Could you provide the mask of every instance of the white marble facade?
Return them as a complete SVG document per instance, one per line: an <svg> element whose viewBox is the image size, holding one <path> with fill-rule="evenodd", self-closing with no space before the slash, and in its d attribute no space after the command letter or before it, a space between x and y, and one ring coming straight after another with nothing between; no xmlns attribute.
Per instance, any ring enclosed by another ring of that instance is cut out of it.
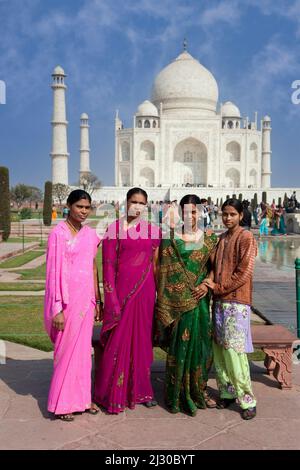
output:
<svg viewBox="0 0 300 470"><path fill-rule="evenodd" d="M238 107L229 101L222 105L218 105L218 85L212 74L185 50L170 64L159 73L154 82L151 101L144 101L138 108L133 121L133 128L126 129L118 115L115 122L115 183L117 187L141 186L148 188L160 187L179 188L195 185L199 187L210 187L238 192L239 188L270 189L271 127L270 119L267 115L261 122L259 129L255 118L253 122L241 117Z"/></svg>

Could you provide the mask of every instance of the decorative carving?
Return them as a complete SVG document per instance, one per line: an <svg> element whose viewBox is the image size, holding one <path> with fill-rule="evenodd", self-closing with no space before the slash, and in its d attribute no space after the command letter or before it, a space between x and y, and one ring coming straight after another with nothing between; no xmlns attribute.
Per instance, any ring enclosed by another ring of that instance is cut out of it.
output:
<svg viewBox="0 0 300 470"><path fill-rule="evenodd" d="M273 348L262 348L267 356L265 360L265 364L267 368L269 375L273 375L275 379L279 382L281 389L292 389L292 352L291 347L280 347L277 346Z"/></svg>

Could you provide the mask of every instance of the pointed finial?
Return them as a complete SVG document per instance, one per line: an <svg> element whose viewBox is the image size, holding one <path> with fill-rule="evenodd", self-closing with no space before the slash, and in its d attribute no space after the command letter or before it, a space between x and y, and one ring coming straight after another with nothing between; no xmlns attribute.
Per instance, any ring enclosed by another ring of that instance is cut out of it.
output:
<svg viewBox="0 0 300 470"><path fill-rule="evenodd" d="M184 38L183 45L183 50L186 51L187 49L187 40L188 39Z"/></svg>

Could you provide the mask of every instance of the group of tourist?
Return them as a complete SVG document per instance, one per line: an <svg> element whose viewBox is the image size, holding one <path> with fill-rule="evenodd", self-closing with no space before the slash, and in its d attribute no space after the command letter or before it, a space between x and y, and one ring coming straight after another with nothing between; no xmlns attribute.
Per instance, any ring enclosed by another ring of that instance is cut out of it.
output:
<svg viewBox="0 0 300 470"><path fill-rule="evenodd" d="M263 202L262 202L257 212L258 216L259 224L259 236L269 235L269 230L271 227L271 235L286 235L286 228L284 219L284 215L285 209L280 205L276 206L274 202L272 205L269 205Z"/></svg>
<svg viewBox="0 0 300 470"><path fill-rule="evenodd" d="M250 319L253 269L257 249L253 234L240 226L243 216L243 205L238 199L229 199L222 205L222 220L227 230L219 238L210 230L203 231L199 226L203 202L194 194L184 196L179 205L172 205L171 226L167 238L158 225L143 218L147 205L147 194L142 188L133 188L127 192L126 214L109 226L103 238L99 238L95 230L84 224L91 210L91 197L83 190L71 191L67 201L69 212L67 219L59 222L50 234L48 242L45 306L45 327L54 345L54 367L48 402L48 410L63 421L73 421L75 412L97 414L101 408L114 415L141 403L150 408L157 405L151 382L151 366L153 359L153 346L159 346L166 351L165 404L170 413L184 412L194 416L200 408L227 408L237 401L243 419L250 419L256 416L256 401L252 390L247 353L253 351L250 327ZM94 387L91 378L91 339L95 321L103 321L99 342L101 353L95 368ZM104 307L101 300L97 267L95 259L100 243L102 248ZM207 388L208 375L213 363L220 397L214 400Z"/></svg>

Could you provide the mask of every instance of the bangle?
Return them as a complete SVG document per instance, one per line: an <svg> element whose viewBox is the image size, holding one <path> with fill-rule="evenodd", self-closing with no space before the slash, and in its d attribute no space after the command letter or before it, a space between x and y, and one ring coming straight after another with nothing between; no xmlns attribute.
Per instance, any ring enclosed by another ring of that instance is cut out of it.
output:
<svg viewBox="0 0 300 470"><path fill-rule="evenodd" d="M96 304L100 305L103 304L101 300L96 300Z"/></svg>

